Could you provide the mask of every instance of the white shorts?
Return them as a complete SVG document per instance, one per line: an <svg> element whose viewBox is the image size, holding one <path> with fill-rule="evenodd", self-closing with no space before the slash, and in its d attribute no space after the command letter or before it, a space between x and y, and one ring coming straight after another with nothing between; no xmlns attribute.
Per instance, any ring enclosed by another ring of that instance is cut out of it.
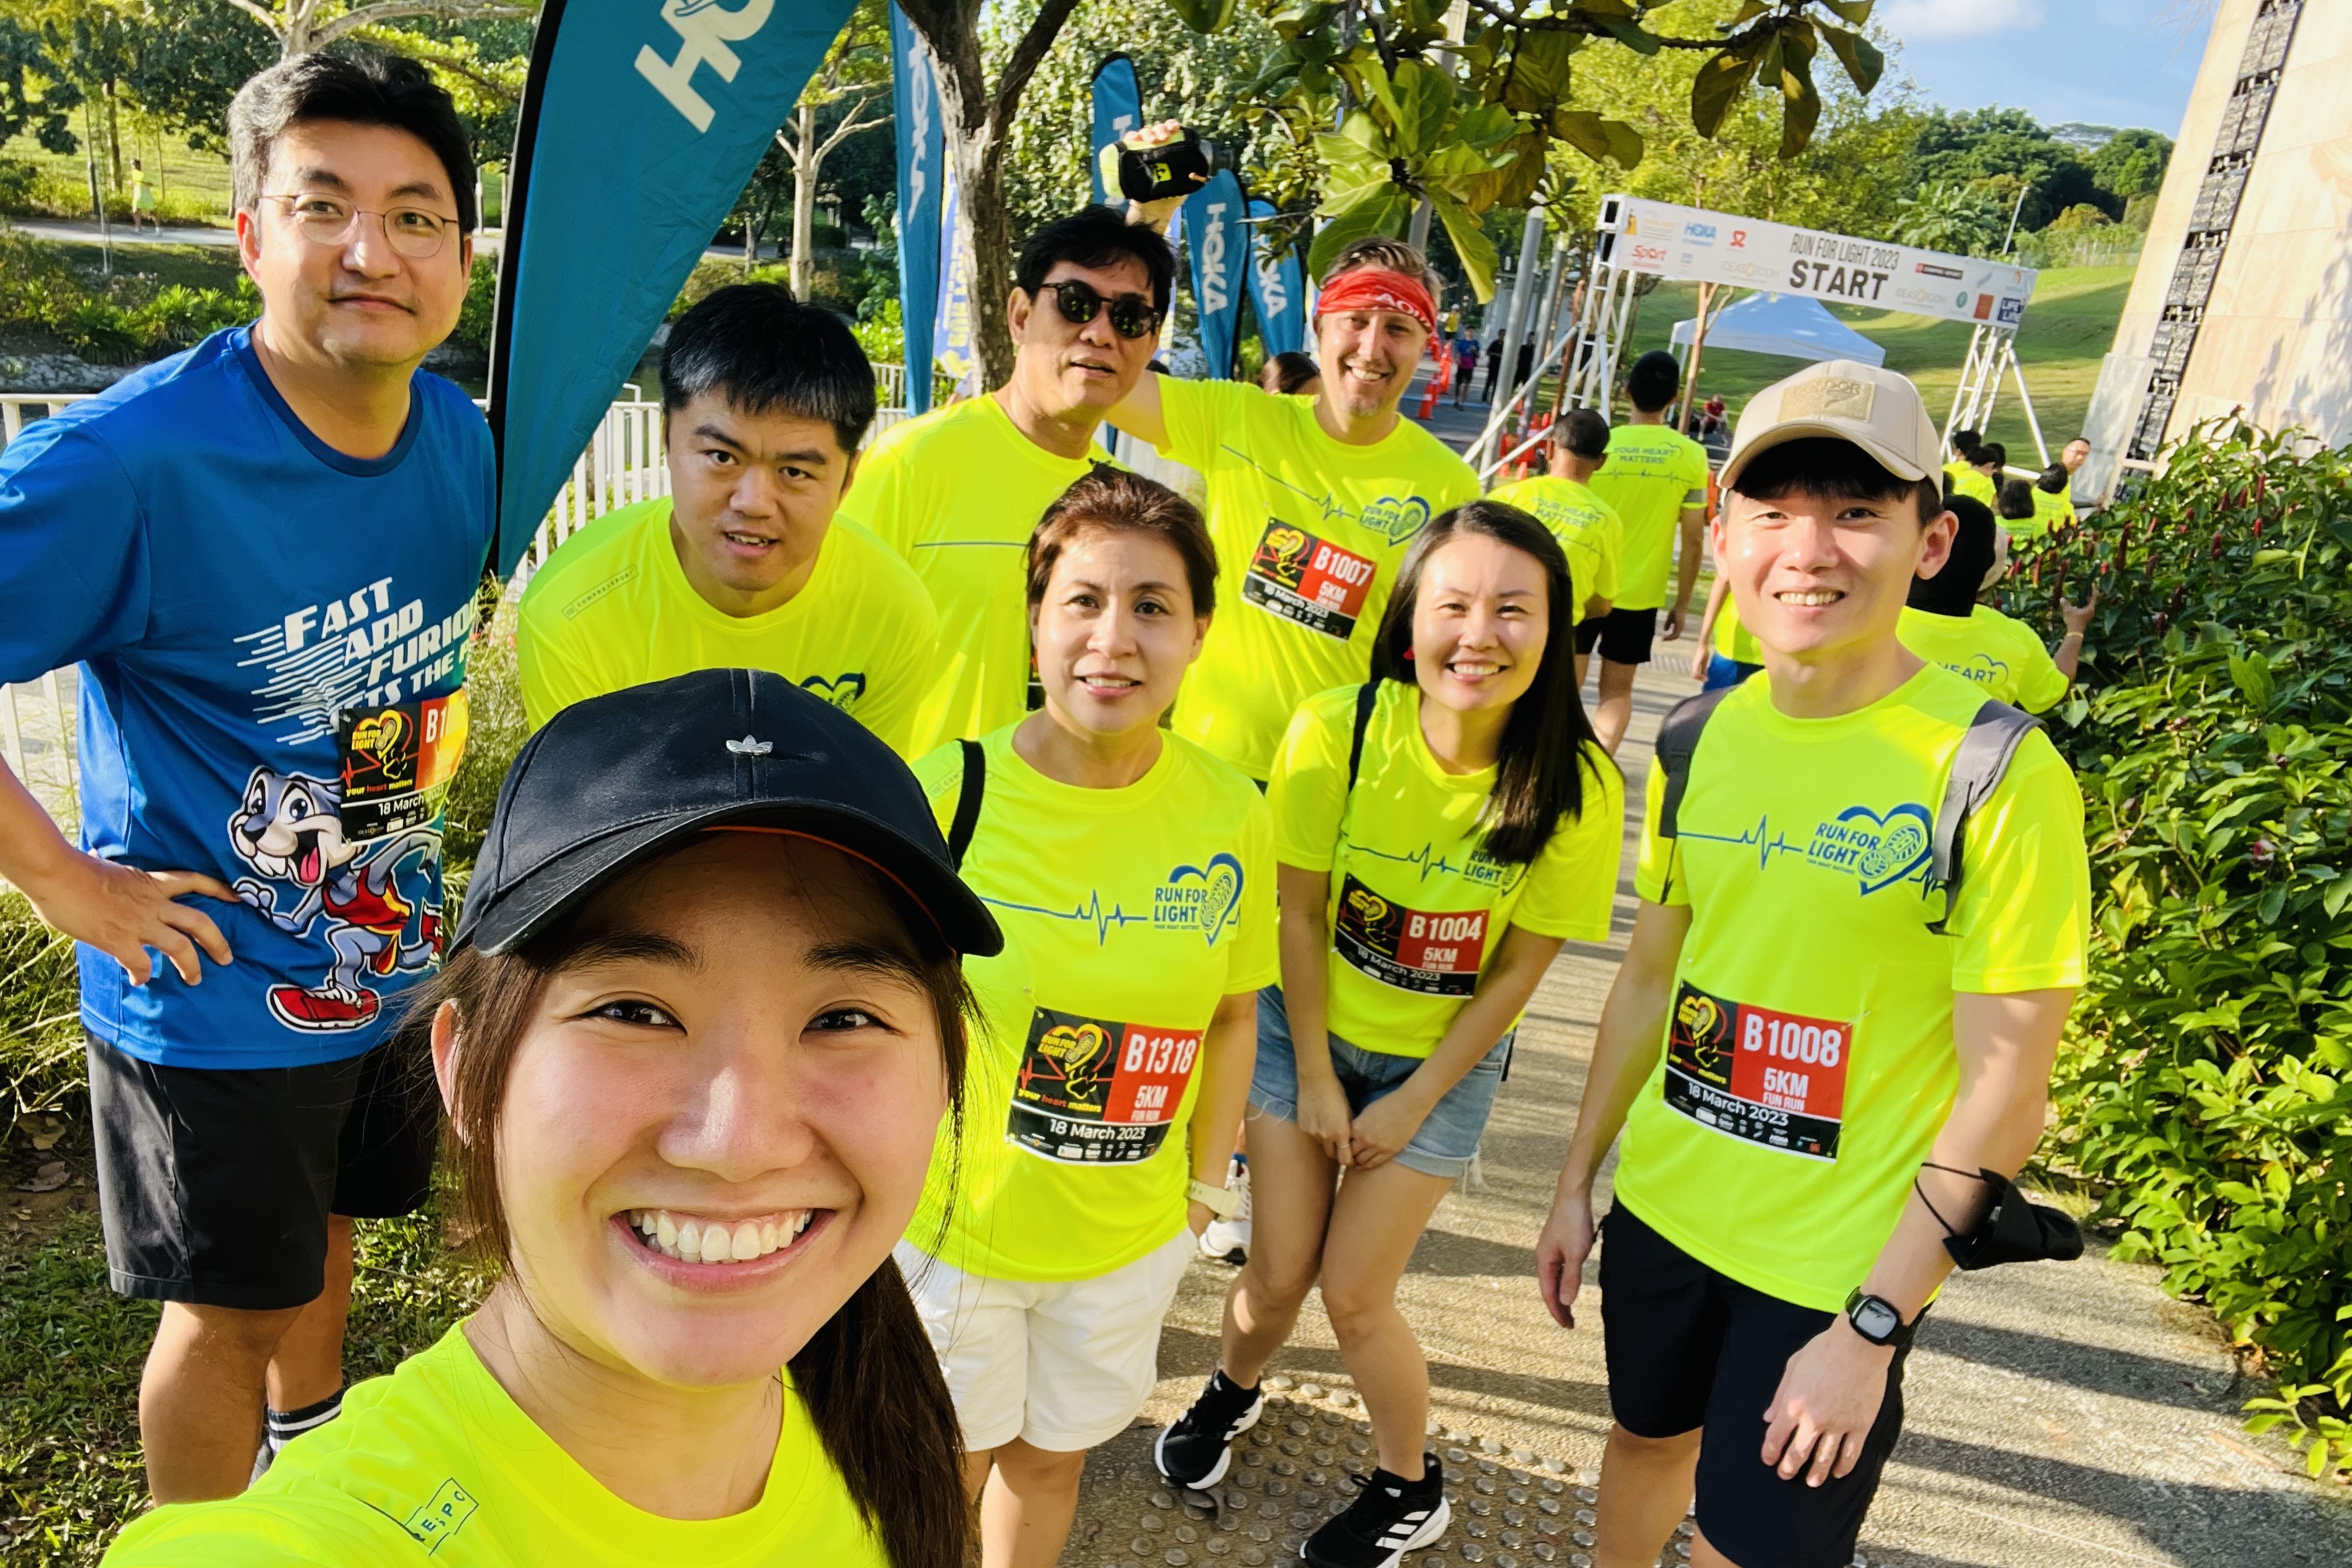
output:
<svg viewBox="0 0 2352 1568"><path fill-rule="evenodd" d="M1140 1258L1101 1276L1070 1281L1025 1281L965 1274L902 1240L894 1253L940 1362L970 1453L993 1449L1019 1437L1042 1451L1072 1452L1093 1448L1123 1430L1139 1412L1156 1386L1158 1346L1162 1322L1197 1245L1190 1227L1181 1227L1168 1242Z"/></svg>

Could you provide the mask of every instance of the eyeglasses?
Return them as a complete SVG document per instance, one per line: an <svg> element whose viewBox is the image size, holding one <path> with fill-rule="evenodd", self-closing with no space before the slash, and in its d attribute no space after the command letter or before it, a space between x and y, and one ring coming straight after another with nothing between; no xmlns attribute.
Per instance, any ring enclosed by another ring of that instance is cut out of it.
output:
<svg viewBox="0 0 2352 1568"><path fill-rule="evenodd" d="M457 221L421 208L401 207L380 213L367 211L334 196L313 193L269 195L265 198L288 204L289 215L297 229L313 245L340 247L351 241L362 216L378 216L391 249L406 258L421 260L438 256Z"/></svg>
<svg viewBox="0 0 2352 1568"><path fill-rule="evenodd" d="M1157 331L1163 314L1141 296L1127 294L1108 298L1082 280L1069 279L1041 286L1055 295L1063 319L1075 326L1090 323L1108 304L1109 324L1120 337L1135 341Z"/></svg>

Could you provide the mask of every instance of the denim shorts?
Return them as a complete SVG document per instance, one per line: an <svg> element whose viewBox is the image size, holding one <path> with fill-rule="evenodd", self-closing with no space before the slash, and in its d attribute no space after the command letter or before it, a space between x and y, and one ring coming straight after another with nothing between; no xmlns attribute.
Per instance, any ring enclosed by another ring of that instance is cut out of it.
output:
<svg viewBox="0 0 2352 1568"><path fill-rule="evenodd" d="M1479 1148L1513 1045L1515 1032L1507 1034L1439 1100L1394 1161L1422 1173L1452 1180L1467 1171ZM1295 1123L1298 1092L1296 1057L1280 986L1267 986L1259 993L1257 1051L1248 1102L1254 1110ZM1353 1114L1396 1089L1418 1068L1423 1058L1367 1050L1333 1035L1328 1037L1331 1062Z"/></svg>

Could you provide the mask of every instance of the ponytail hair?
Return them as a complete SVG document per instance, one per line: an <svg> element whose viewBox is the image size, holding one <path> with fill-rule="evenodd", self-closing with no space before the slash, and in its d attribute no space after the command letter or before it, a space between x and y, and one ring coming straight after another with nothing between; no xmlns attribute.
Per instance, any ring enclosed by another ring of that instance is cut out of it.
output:
<svg viewBox="0 0 2352 1568"><path fill-rule="evenodd" d="M1512 707L1501 736L1496 782L1481 820L1486 825L1482 849L1491 859L1508 864L1530 864L1540 855L1561 821L1581 816L1584 770L1599 774L1601 751L1581 704L1573 672L1575 596L1568 558L1551 532L1532 515L1512 505L1479 499L1438 515L1423 528L1409 549L1387 606L1373 649L1372 676L1418 685L1411 655L1414 613L1427 561L1438 549L1459 536L1488 537L1533 557L1545 569L1549 630L1533 682Z"/></svg>

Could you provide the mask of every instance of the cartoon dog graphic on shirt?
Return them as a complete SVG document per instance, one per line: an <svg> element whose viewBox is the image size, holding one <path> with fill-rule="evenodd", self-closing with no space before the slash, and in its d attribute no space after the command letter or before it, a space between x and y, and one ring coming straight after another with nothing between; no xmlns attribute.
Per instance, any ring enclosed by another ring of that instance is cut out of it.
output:
<svg viewBox="0 0 2352 1568"><path fill-rule="evenodd" d="M288 984L271 986L267 1002L275 1017L290 1027L311 1032L359 1028L376 1017L382 1000L368 980L428 968L439 950L440 907L404 893L400 872L406 862L422 871L438 858L441 838L436 831L410 830L364 847L346 839L340 813L341 785L335 781L257 767L227 826L233 848L266 879L293 883L301 892L290 909L279 909L277 889L262 880L241 879L234 886L238 897L287 932L305 937L321 914L326 917L325 939L335 957L322 984L310 989Z"/></svg>

